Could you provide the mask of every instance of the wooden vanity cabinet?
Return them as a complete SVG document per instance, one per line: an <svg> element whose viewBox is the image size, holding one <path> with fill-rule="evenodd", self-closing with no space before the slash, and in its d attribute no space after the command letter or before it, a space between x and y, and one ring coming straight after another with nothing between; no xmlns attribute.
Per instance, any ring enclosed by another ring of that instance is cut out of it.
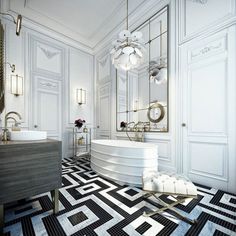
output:
<svg viewBox="0 0 236 236"><path fill-rule="evenodd" d="M59 141L46 139L41 141L16 142L12 141L0 142L0 230L0 235L3 230L4 220L4 204L29 197L46 192L51 191L54 202L54 213L58 212L58 190L61 186L62 182L61 171L61 142Z"/></svg>

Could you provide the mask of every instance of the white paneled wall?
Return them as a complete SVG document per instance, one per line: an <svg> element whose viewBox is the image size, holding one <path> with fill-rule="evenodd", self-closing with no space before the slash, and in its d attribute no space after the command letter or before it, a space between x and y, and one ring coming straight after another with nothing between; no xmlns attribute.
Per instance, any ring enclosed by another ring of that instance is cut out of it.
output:
<svg viewBox="0 0 236 236"><path fill-rule="evenodd" d="M112 98L112 94L111 86L112 82L110 58L109 54L107 50L105 50L105 54L103 51L103 54L98 56L96 60L96 69L97 69L96 73L97 77L96 84L96 110L95 114L96 124L96 138L101 139L110 139L111 137L111 123L112 125L111 119L113 111L112 106L113 102Z"/></svg>
<svg viewBox="0 0 236 236"><path fill-rule="evenodd" d="M177 127L179 134L180 147L178 148L180 165L183 172L196 182L236 193L235 176L236 163L235 156L236 151L235 146L235 124L236 118L235 109L236 105L235 92L236 86L235 79L236 75L235 70L235 56L236 50L235 41L236 37L235 26L235 1L209 0L202 3L198 1L179 0L179 5L179 68L179 92L178 105L180 119L178 120ZM181 123L187 124L181 128Z"/></svg>
<svg viewBox="0 0 236 236"><path fill-rule="evenodd" d="M29 97L28 98L29 90L29 83L28 78L26 75L26 69L25 65L26 61L25 55L27 46L27 35L23 31L21 37L16 37L15 30L15 26L9 23L8 27L5 27L5 43L6 41L5 47L6 55L5 57L7 62L11 64L15 64L16 69L14 74L17 74L24 77L24 85L23 96L16 97L16 96L10 93L11 77L12 73L10 68L8 64L5 64L5 75L6 73L5 82L6 89L5 98L5 105L6 103L5 111L6 113L13 110L21 114L22 118L22 127L29 128L29 115L28 117L29 109L29 101L28 103ZM2 117L3 121L4 123L4 117Z"/></svg>
<svg viewBox="0 0 236 236"><path fill-rule="evenodd" d="M46 130L49 138L61 140L63 127L62 124L62 100L63 94L62 87L64 83L65 73L64 59L65 57L65 50L62 45L46 37L39 37L35 34L29 32L28 36L29 40L28 52L29 58L28 64L29 68L29 80L31 93L29 94L31 103L30 104L30 129L39 130Z"/></svg>
<svg viewBox="0 0 236 236"><path fill-rule="evenodd" d="M68 86L69 92L69 106L68 123L73 124L76 118L81 118L85 120L89 124L93 124L93 115L91 109L93 106L93 80L92 82L93 76L93 57L79 50L74 48L70 48L69 51L69 88ZM81 88L86 90L86 105L79 106L76 100L76 90Z"/></svg>
<svg viewBox="0 0 236 236"><path fill-rule="evenodd" d="M24 77L24 95L16 97L10 93L10 77L12 73L7 65L6 68L6 108L2 115L2 121L4 125L4 115L10 111L17 111L22 115L23 119L22 127L25 129L42 130L46 130L49 138L62 140L63 148L63 157L72 156L72 129L74 126L74 120L78 118L84 118L90 127L94 127L93 120L94 109L93 60L93 56L89 53L77 49L73 41L73 48L67 38L60 41L55 39L51 31L46 34L40 33L42 30L38 25L33 30L24 26L19 38L15 34L15 26L9 21L5 19L6 43L6 61L16 65L16 73ZM87 96L87 101L85 105L79 106L76 100L76 88L82 88L86 90ZM78 48L82 47L78 42ZM43 28L44 33L46 28ZM9 127L11 126L9 121Z"/></svg>
<svg viewBox="0 0 236 236"><path fill-rule="evenodd" d="M146 142L156 143L159 147L159 154L158 163L159 168L184 173L196 182L236 193L235 179L236 167L235 155L236 151L236 92L235 70L236 38L236 5L235 0L148 0L128 16L131 30L141 24L155 13L168 4L170 13L169 26L169 133L145 133ZM30 129L37 125L47 129L51 137L62 139L64 156L72 156L72 136L71 129L76 118L84 118L92 127L96 127L96 138L126 139L126 135L116 131L116 72L110 61L109 50L111 41L123 27L119 26L94 48L86 52L79 49L85 47L58 34L54 35L45 28L36 27L25 20L25 26L20 37L16 37L14 25L5 18L6 32L6 61L16 64L16 73L24 77L24 96L16 97L9 93L9 81L11 73L10 68L6 66L6 112L12 110L18 111L23 117L23 127ZM76 88L84 88L87 92L87 104L80 106L76 103Z"/></svg>
<svg viewBox="0 0 236 236"><path fill-rule="evenodd" d="M65 131L65 140L67 148L67 152L66 156L72 156L73 152L72 151L73 136L71 130L72 127L74 127L74 121L79 118L84 119L88 127L91 127L94 133L94 122L93 118L94 114L94 98L93 67L93 56L79 50L75 48L70 47L68 51L68 78L65 94L66 94L65 98L66 104L66 114L65 112L66 120L66 124L67 128ZM86 90L86 104L81 105L81 106L77 104L76 97L76 90L81 88Z"/></svg>
<svg viewBox="0 0 236 236"><path fill-rule="evenodd" d="M149 1L149 6L153 3L151 12L157 11L168 3L170 7L169 32L170 37L169 48L170 69L169 86L169 112L170 128L168 134L156 133L145 134L146 141L158 144L159 155L158 162L159 169L171 170L188 175L193 181L236 193L235 181L236 177L235 143L236 103L235 93L236 89L235 75L235 56L236 50L235 43L236 39L235 26L235 0L211 0L203 1L183 0L169 1L165 0L160 3ZM109 104L111 108L111 125L109 130L112 139L127 139L126 134L116 132L116 99L114 95L116 91L116 76L113 66L108 77L111 84L112 96ZM137 26L136 22L142 22L150 16L149 11L142 11L131 15L131 29ZM99 50L95 58L97 69L101 71L102 64L100 59L106 56L108 45L103 49ZM96 83L101 80L101 75L97 73ZM99 103L99 90L97 86L98 102Z"/></svg>
<svg viewBox="0 0 236 236"><path fill-rule="evenodd" d="M235 16L235 10L236 4L235 0L209 0L205 1L195 0L178 0L179 20L180 20L179 29L179 42L182 43L197 37L202 34L206 34L215 30L223 28L227 25L229 25L233 23Z"/></svg>

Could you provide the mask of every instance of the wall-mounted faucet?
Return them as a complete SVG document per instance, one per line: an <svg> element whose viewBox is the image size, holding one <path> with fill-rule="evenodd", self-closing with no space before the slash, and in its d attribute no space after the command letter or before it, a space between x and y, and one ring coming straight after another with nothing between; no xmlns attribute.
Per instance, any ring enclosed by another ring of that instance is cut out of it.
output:
<svg viewBox="0 0 236 236"><path fill-rule="evenodd" d="M20 120L22 119L20 114L14 111L10 111L12 112L8 112L5 116L5 121L3 133L2 139L3 141L7 141L8 139L8 135L7 122L10 118L11 119L15 121L15 124L17 124L17 122L15 118L14 117L10 117L9 115L14 114L17 116L18 116L19 120Z"/></svg>
<svg viewBox="0 0 236 236"><path fill-rule="evenodd" d="M150 126L150 122L145 122L139 121L137 123L133 122L130 122L126 124L126 134L130 141L144 142L144 131L146 131L146 127L149 126ZM135 135L134 139L131 138L128 133L128 129L131 124L133 124L133 126L130 131L134 131L135 133Z"/></svg>

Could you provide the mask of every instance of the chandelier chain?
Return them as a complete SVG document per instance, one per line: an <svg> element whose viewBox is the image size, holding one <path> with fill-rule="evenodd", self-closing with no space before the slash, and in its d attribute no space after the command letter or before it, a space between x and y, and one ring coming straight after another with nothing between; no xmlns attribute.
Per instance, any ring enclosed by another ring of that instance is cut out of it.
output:
<svg viewBox="0 0 236 236"><path fill-rule="evenodd" d="M126 28L128 31L128 0L126 0Z"/></svg>

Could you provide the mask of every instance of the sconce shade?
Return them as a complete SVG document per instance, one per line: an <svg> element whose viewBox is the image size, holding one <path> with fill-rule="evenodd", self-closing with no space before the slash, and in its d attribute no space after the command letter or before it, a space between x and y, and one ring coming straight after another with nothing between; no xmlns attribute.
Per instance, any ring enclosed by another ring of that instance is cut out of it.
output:
<svg viewBox="0 0 236 236"><path fill-rule="evenodd" d="M11 93L15 95L16 96L23 95L23 77L18 75L11 75Z"/></svg>
<svg viewBox="0 0 236 236"><path fill-rule="evenodd" d="M135 112L137 112L139 108L139 105L138 100L136 100L134 101L133 110Z"/></svg>
<svg viewBox="0 0 236 236"><path fill-rule="evenodd" d="M16 35L19 36L20 34L21 27L22 21L22 16L20 15L17 16L16 25Z"/></svg>
<svg viewBox="0 0 236 236"><path fill-rule="evenodd" d="M86 104L86 90L84 90L81 88L82 89L77 89L77 102L79 105Z"/></svg>

